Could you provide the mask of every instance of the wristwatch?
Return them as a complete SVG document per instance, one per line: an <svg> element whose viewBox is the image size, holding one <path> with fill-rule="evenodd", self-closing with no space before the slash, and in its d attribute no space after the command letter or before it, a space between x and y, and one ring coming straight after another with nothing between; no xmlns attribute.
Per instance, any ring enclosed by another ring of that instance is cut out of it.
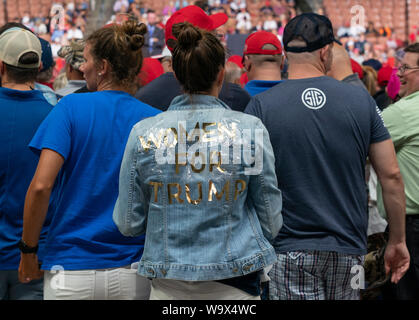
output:
<svg viewBox="0 0 419 320"><path fill-rule="evenodd" d="M29 246L21 239L18 244L19 249L22 253L27 254L33 253L37 253L38 249L38 245L34 246L36 247L31 247Z"/></svg>

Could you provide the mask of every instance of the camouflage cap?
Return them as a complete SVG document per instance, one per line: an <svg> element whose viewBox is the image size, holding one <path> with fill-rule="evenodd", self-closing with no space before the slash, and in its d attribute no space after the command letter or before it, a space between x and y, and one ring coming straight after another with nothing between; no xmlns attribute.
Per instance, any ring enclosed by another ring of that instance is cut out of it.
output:
<svg viewBox="0 0 419 320"><path fill-rule="evenodd" d="M66 63L70 64L74 69L79 70L80 67L85 61L83 57L83 52L85 44L85 41L81 39L72 39L69 45L67 46L63 46L63 47L59 49L58 53L57 53L59 57L65 59Z"/></svg>

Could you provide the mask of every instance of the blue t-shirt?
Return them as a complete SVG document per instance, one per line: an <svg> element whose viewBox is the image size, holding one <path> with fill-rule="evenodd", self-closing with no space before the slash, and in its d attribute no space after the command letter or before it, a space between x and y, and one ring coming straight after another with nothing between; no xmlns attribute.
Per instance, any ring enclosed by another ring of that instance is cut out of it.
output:
<svg viewBox="0 0 419 320"><path fill-rule="evenodd" d="M365 182L365 166L370 144L390 139L375 103L366 90L326 77L318 77L308 79L288 80L267 91L252 98L245 111L260 118L268 130L275 155L278 186L283 196L283 225L275 241L274 246L277 252L300 250L336 251L345 254L361 255L366 253L368 216L366 183Z"/></svg>
<svg viewBox="0 0 419 320"><path fill-rule="evenodd" d="M23 211L26 193L35 172L38 161L38 157L29 150L28 144L41 123L52 109L51 105L47 102L40 91L19 91L6 88L0 88L0 194L0 270L17 270L19 266L20 254L18 247L18 242L22 235ZM45 223L40 236L38 256L41 261L48 224L48 218Z"/></svg>
<svg viewBox="0 0 419 320"><path fill-rule="evenodd" d="M254 80L248 81L244 88L250 95L251 96L261 93L269 89L282 82L282 80L276 81Z"/></svg>
<svg viewBox="0 0 419 320"><path fill-rule="evenodd" d="M41 269L48 270L57 265L61 266L66 270L97 269L120 267L138 261L142 253L144 242L144 237L129 238L122 235L112 220L113 209L118 195L119 171L128 136L134 124L143 119L160 113L160 111L149 106L132 97L127 93L119 91L103 91L99 92L69 95L61 99L41 125L29 145L37 152L45 148L53 150L63 156L65 161L56 182L57 194L56 205L47 239L45 255Z"/></svg>

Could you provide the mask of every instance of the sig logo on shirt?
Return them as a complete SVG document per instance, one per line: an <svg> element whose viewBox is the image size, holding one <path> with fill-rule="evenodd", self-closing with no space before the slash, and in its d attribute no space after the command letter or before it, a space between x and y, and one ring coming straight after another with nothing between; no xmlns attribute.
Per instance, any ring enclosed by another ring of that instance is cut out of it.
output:
<svg viewBox="0 0 419 320"><path fill-rule="evenodd" d="M304 105L309 108L312 109L316 110L321 108L325 105L326 101L326 96L323 91L320 90L316 88L307 88L303 93L301 98Z"/></svg>

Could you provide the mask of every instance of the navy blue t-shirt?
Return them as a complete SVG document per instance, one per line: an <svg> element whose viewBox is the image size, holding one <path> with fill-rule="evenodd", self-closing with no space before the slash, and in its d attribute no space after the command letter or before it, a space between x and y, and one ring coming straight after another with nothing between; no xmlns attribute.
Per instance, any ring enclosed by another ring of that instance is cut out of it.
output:
<svg viewBox="0 0 419 320"><path fill-rule="evenodd" d="M0 88L0 204L0 270L17 270L19 266L20 254L18 247L18 242L22 235L23 212L26 193L35 172L38 161L38 157L29 150L28 144L41 123L52 109L51 105L46 101L41 92L37 90L29 91L21 91L5 88ZM42 259L43 248L49 222L48 217L40 236L38 256Z"/></svg>
<svg viewBox="0 0 419 320"><path fill-rule="evenodd" d="M56 182L57 193L56 206L52 219L47 239L42 269L49 270L57 264L67 270L98 269L119 267L128 265L139 260L143 250L144 236L131 238L122 235L112 220L113 209L118 195L119 177L120 166L128 137L133 126L142 119L156 115L161 112L145 104L132 97L127 93L119 91L99 91L101 92L73 94L61 99L41 125L30 143L30 147L38 153L45 148L51 149L62 155L65 161Z"/></svg>
<svg viewBox="0 0 419 320"><path fill-rule="evenodd" d="M165 73L137 91L135 97L141 101L150 105L162 111L166 111L175 97L183 94L181 85L177 80L173 72ZM218 98L225 103L233 110L243 112L250 99L250 95L242 88L239 85L227 82L224 82Z"/></svg>
<svg viewBox="0 0 419 320"><path fill-rule="evenodd" d="M278 184L283 196L283 215L284 223L274 243L277 252L300 250L336 251L341 253L358 255L366 253L368 215L365 176L365 166L370 144L390 139L375 103L366 90L327 77L307 78L309 79L288 80L252 98L245 111L260 118L268 130L275 155Z"/></svg>

